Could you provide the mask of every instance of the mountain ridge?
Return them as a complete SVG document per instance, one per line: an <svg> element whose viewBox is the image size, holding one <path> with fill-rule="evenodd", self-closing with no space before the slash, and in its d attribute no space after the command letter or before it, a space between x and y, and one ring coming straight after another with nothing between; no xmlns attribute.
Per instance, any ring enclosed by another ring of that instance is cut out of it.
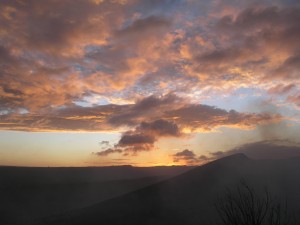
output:
<svg viewBox="0 0 300 225"><path fill-rule="evenodd" d="M104 224L115 225L127 225L144 224L149 225L166 224L175 225L184 224L191 225L212 223L217 214L214 210L214 203L216 196L224 191L227 187L231 187L238 183L241 179L245 179L256 188L271 187L273 193L281 193L300 194L297 188L300 190L300 181L294 178L300 176L300 159L286 160L253 160L249 158L244 154L238 153L209 163L191 170L172 178L159 182L122 196L67 214L49 220L45 220L40 224L84 225ZM300 195L296 195L296 197L292 202L292 207L299 211L297 201L300 201ZM286 176L291 172L295 176ZM290 187L292 183L297 187Z"/></svg>

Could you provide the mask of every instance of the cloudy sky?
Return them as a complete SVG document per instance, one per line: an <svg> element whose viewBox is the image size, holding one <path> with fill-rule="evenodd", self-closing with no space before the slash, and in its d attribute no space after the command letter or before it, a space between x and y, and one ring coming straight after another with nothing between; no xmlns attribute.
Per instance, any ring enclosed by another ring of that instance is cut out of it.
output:
<svg viewBox="0 0 300 225"><path fill-rule="evenodd" d="M131 164L141 166L184 164L201 164L225 151L248 143L269 140L284 140L291 143L300 140L300 1L286 0L261 1L241 0L215 0L211 1L187 0L42 0L0 0L0 165L51 166L93 166Z"/></svg>

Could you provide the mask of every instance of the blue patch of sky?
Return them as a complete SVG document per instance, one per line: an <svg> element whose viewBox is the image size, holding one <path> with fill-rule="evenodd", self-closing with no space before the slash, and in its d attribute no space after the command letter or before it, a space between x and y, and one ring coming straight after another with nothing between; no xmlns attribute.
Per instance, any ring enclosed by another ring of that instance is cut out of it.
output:
<svg viewBox="0 0 300 225"><path fill-rule="evenodd" d="M266 101L268 98L261 90L253 88L240 88L235 91L232 94L223 96L218 94L218 96L212 96L207 99L205 99L200 103L215 106L229 111L230 110L232 109L241 112L259 112L261 111L257 106L253 107L251 106L257 105L258 102Z"/></svg>
<svg viewBox="0 0 300 225"><path fill-rule="evenodd" d="M109 68L99 64L95 67L91 68L83 67L85 66L79 65L78 64L74 66L75 71L81 72L81 75L84 76L91 75L89 74L95 73L100 71L108 73L113 73L113 70Z"/></svg>
<svg viewBox="0 0 300 225"><path fill-rule="evenodd" d="M75 104L84 107L91 107L95 105L105 105L110 104L109 100L106 98L102 97L99 95L95 94L91 94L91 95L84 97L82 100L74 101Z"/></svg>
<svg viewBox="0 0 300 225"><path fill-rule="evenodd" d="M26 109L20 109L18 113L21 114L28 114L30 112Z"/></svg>
<svg viewBox="0 0 300 225"><path fill-rule="evenodd" d="M8 110L0 110L0 115L6 115L10 113L10 111Z"/></svg>
<svg viewBox="0 0 300 225"><path fill-rule="evenodd" d="M78 101L74 101L74 104L82 107L90 107L93 105L90 103L85 101L79 100Z"/></svg>
<svg viewBox="0 0 300 225"><path fill-rule="evenodd" d="M83 72L85 70L83 66L79 64L77 64L73 66L73 69L76 71Z"/></svg>
<svg viewBox="0 0 300 225"><path fill-rule="evenodd" d="M144 18L153 15L164 15L166 16L171 15L176 11L181 9L186 3L186 1L182 0L154 0L152 1L141 1L134 7L132 9L133 12L138 12L142 14Z"/></svg>
<svg viewBox="0 0 300 225"><path fill-rule="evenodd" d="M285 104L285 98L281 97L273 102L270 95L268 95L266 91L260 89L252 88L239 88L233 93L229 95L224 96L220 95L216 96L212 96L209 98L202 101L203 102L200 103L218 107L224 109L228 111L232 109L239 112L252 113L265 113L280 114L286 116L284 117L289 117L300 118L298 111L292 106L288 104Z"/></svg>
<svg viewBox="0 0 300 225"><path fill-rule="evenodd" d="M102 46L96 45L88 45L84 47L85 54L86 53L92 53L97 52L103 48Z"/></svg>

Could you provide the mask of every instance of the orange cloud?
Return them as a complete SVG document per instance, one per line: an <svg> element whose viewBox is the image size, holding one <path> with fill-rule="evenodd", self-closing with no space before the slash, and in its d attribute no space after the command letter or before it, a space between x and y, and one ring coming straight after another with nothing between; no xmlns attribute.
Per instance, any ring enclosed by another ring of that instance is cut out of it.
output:
<svg viewBox="0 0 300 225"><path fill-rule="evenodd" d="M14 113L0 115L0 118L3 123L0 128L6 130L49 131L53 130L70 131L110 131L128 127L136 127L136 132L149 133L152 135L167 136L180 136L180 130L190 129L191 131L199 129L210 130L222 126L235 126L244 129L248 129L260 124L278 122L284 118L277 114L268 114L240 113L233 110L229 111L206 105L189 103L173 94L160 97L150 96L130 105L106 105L91 107L84 107L72 105L57 109L48 110L37 114L31 113L16 114Z"/></svg>
<svg viewBox="0 0 300 225"><path fill-rule="evenodd" d="M186 132L211 131L223 126L251 129L260 124L275 122L281 120L283 116L263 113L257 114L226 110L198 103L200 99L214 97L221 93L229 94L242 87L248 87L266 91L268 95L280 97L284 93L285 101L299 106L299 44L299 20L300 10L299 5L286 6L267 3L250 6L244 2L236 3L217 3L190 1L175 2L165 1L86 1L82 0L76 1L67 0L62 2L50 1L19 1L13 0L1 2L0 23L0 128L4 130L48 131L120 131L125 135L127 131L133 131L134 135L145 133L154 138L148 147L152 148L157 139L168 133L170 127L174 126L174 136L179 136ZM167 128L157 125L157 121L164 121L171 126ZM99 97L99 101L87 101L95 96Z"/></svg>

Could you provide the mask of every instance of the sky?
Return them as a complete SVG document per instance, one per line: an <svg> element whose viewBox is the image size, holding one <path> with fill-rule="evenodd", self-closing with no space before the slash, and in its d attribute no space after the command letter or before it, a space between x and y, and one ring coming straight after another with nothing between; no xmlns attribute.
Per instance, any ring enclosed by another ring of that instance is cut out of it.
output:
<svg viewBox="0 0 300 225"><path fill-rule="evenodd" d="M147 166L168 165L200 165L239 146L264 141L281 141L298 144L300 135L300 5L298 0L253 1L249 0L214 0L210 1L194 0L45 0L0 0L0 165L31 166L98 166L121 165Z"/></svg>

